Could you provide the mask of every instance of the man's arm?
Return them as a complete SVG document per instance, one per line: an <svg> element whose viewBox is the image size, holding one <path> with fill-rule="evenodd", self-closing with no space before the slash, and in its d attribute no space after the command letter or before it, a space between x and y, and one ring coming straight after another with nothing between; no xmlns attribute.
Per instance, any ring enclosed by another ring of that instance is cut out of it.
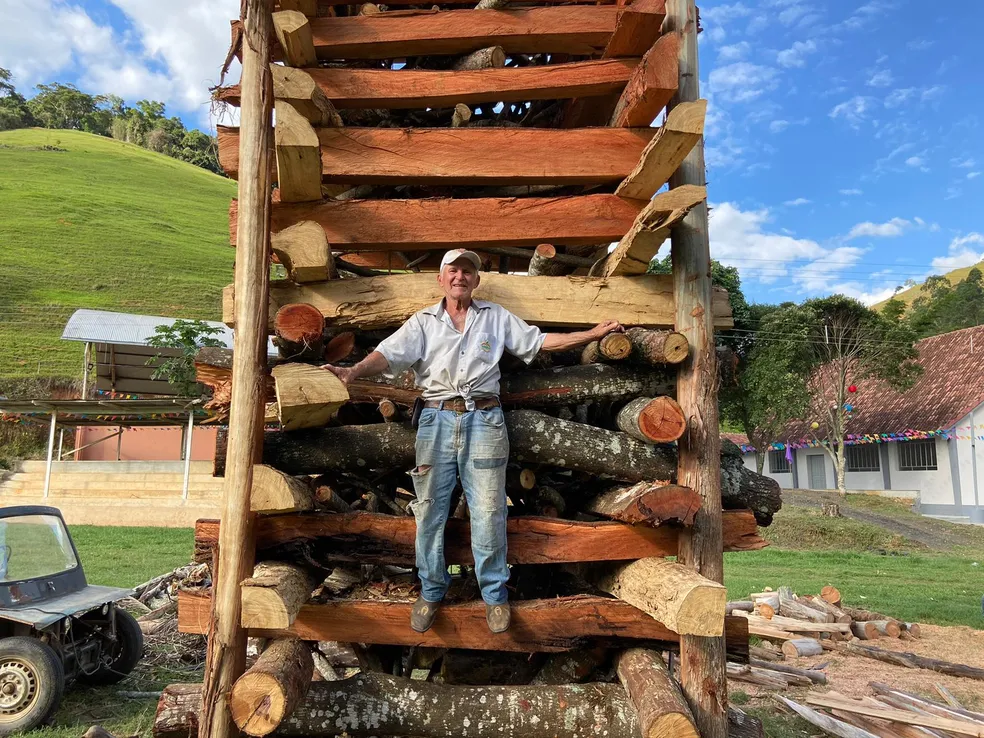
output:
<svg viewBox="0 0 984 738"><path fill-rule="evenodd" d="M568 333L545 333L541 351L556 352L581 347L595 340L599 340L609 333L614 332L620 332L624 330L618 321L610 320L600 323L590 330Z"/></svg>
<svg viewBox="0 0 984 738"><path fill-rule="evenodd" d="M341 367L328 364L322 365L321 368L332 372L346 385L362 377L375 376L385 371L390 364L384 355L378 351L373 351L367 357L351 367Z"/></svg>

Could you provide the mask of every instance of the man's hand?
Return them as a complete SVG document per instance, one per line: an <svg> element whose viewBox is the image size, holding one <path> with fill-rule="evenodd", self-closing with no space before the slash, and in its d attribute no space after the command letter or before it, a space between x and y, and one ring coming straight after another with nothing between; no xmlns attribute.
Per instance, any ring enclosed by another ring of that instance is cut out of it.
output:
<svg viewBox="0 0 984 738"><path fill-rule="evenodd" d="M321 369L331 372L343 382L346 386L360 377L360 373L353 367L342 367L329 364L325 364L320 366Z"/></svg>
<svg viewBox="0 0 984 738"><path fill-rule="evenodd" d="M607 320L598 324L587 332L591 335L591 340L599 340L611 332L624 332L624 329L617 320Z"/></svg>

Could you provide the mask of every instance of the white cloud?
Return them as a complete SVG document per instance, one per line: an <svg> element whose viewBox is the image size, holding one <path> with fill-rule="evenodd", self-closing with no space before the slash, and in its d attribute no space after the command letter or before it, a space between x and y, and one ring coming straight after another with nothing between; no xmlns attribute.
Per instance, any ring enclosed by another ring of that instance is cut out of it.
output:
<svg viewBox="0 0 984 738"><path fill-rule="evenodd" d="M786 206L792 206L792 207L810 204L811 200L801 197L795 199L786 201L783 204Z"/></svg>
<svg viewBox="0 0 984 738"><path fill-rule="evenodd" d="M713 69L708 78L708 90L726 102L734 102L738 103L749 102L776 88L778 84L778 74L775 69L742 61Z"/></svg>
<svg viewBox="0 0 984 738"><path fill-rule="evenodd" d="M914 40L907 43L907 48L914 51L922 51L930 48L936 43L932 40L924 39Z"/></svg>
<svg viewBox="0 0 984 738"><path fill-rule="evenodd" d="M775 133L779 133L785 130L790 124L787 120L780 119L770 122L769 128L771 132Z"/></svg>
<svg viewBox="0 0 984 738"><path fill-rule="evenodd" d="M733 26L736 20L751 15L753 10L740 2L722 5L701 9L701 21L704 28L708 30L712 41L719 44L726 37L729 26Z"/></svg>
<svg viewBox="0 0 984 738"><path fill-rule="evenodd" d="M827 292L832 290L832 286L838 279L841 272L856 264L865 252L865 249L855 247L843 246L834 249L825 254L822 259L817 259L796 268L793 273L792 278L793 282L809 293Z"/></svg>
<svg viewBox="0 0 984 738"><path fill-rule="evenodd" d="M926 165L926 161L924 156L910 156L905 160L905 164L910 167L919 169L924 172L928 172L930 170Z"/></svg>
<svg viewBox="0 0 984 738"><path fill-rule="evenodd" d="M856 96L848 100L837 105L830 111L829 116L834 119L843 118L852 128L859 128L861 123L865 120L872 107L873 98L862 96Z"/></svg>
<svg viewBox="0 0 984 738"><path fill-rule="evenodd" d="M967 179L974 179L980 176L982 172L978 171L971 171L973 172L968 172L966 176Z"/></svg>
<svg viewBox="0 0 984 738"><path fill-rule="evenodd" d="M859 196L863 194L862 190L854 188L848 189L840 189L839 192L841 195L850 196Z"/></svg>
<svg viewBox="0 0 984 738"><path fill-rule="evenodd" d="M840 25L849 30L859 30L875 20L878 16L882 15L895 8L895 3L888 0L871 0L861 6L848 18Z"/></svg>
<svg viewBox="0 0 984 738"><path fill-rule="evenodd" d="M984 249L977 251L969 246L973 244L984 247L984 235L978 232L971 232L964 236L954 238L948 246L948 256L933 258L932 263L934 269L947 271L976 264L984 260Z"/></svg>
<svg viewBox="0 0 984 738"><path fill-rule="evenodd" d="M950 160L951 165L955 167L973 169L976 165L975 159L968 157L955 157Z"/></svg>
<svg viewBox="0 0 984 738"><path fill-rule="evenodd" d="M744 58L748 53L750 49L750 44L746 40L741 42L727 46L723 46L718 49L718 61L722 63L734 62Z"/></svg>
<svg viewBox="0 0 984 738"><path fill-rule="evenodd" d="M816 42L811 39L807 41L798 41L793 43L791 47L777 53L777 63L781 66L789 68L792 67L801 67L805 66L807 56L817 50Z"/></svg>
<svg viewBox="0 0 984 738"><path fill-rule="evenodd" d="M879 70L874 72L868 80L866 84L871 87L888 87L893 83L894 79L890 71L888 70Z"/></svg>
<svg viewBox="0 0 984 738"><path fill-rule="evenodd" d="M890 108L898 107L904 104L916 94L917 90L913 87L901 88L894 90L886 96L884 103L885 107Z"/></svg>
<svg viewBox="0 0 984 738"><path fill-rule="evenodd" d="M905 229L912 225L908 220L896 217L887 222L879 224L868 221L857 224L851 228L846 238L849 240L860 237L894 237L902 235Z"/></svg>

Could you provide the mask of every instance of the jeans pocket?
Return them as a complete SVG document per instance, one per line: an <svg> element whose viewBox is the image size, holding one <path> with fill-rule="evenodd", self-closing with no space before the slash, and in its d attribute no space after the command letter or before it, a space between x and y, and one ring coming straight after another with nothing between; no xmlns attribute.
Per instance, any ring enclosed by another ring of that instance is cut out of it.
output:
<svg viewBox="0 0 984 738"><path fill-rule="evenodd" d="M504 427L504 415L500 407L496 407L477 411L479 419L483 424L491 428L500 429Z"/></svg>

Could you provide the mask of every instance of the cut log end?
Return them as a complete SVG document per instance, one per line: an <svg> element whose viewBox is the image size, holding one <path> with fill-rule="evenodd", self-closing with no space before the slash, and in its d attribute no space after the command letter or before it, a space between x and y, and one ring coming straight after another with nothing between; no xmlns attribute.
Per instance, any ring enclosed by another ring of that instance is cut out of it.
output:
<svg viewBox="0 0 984 738"><path fill-rule="evenodd" d="M313 344L322 340L324 325L324 318L320 310L314 306L306 303L294 303L285 305L278 310L274 319L274 329L278 337L287 342Z"/></svg>
<svg viewBox="0 0 984 738"><path fill-rule="evenodd" d="M823 652L823 648L818 640L810 638L800 638L785 641L782 646L782 653L791 658L819 655Z"/></svg>
<svg viewBox="0 0 984 738"><path fill-rule="evenodd" d="M230 703L230 710L233 720L243 732L253 736L264 736L275 730L286 716L286 702L277 682L273 675L264 673L247 673L237 680Z"/></svg>
<svg viewBox="0 0 984 738"><path fill-rule="evenodd" d="M685 335L677 332L671 332L664 341L663 352L665 363L672 364L676 364L680 363L686 359L689 353L689 344Z"/></svg>
<svg viewBox="0 0 984 738"><path fill-rule="evenodd" d="M841 594L837 588L830 585L828 585L821 588L820 597L825 601L836 606L840 604L841 600Z"/></svg>
<svg viewBox="0 0 984 738"><path fill-rule="evenodd" d="M611 360L621 360L627 358L631 353L632 349L632 345L628 338L622 333L610 333L599 341L599 350L602 355Z"/></svg>

